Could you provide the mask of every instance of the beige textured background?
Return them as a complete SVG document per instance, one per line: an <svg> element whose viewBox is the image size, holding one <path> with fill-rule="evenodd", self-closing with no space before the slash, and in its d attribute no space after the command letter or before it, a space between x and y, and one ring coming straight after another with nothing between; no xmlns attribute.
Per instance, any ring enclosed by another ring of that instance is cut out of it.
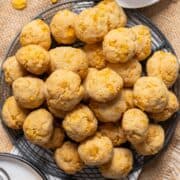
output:
<svg viewBox="0 0 180 180"><path fill-rule="evenodd" d="M50 0L28 0L28 7L22 11L18 11L13 9L10 4L10 0L0 0L0 63L5 55L6 51L14 37L24 24L31 20L35 16L40 12L51 6ZM167 37L172 44L179 58L180 58L180 0L162 0L157 4L153 6L146 8L142 9L141 12L150 18L162 31ZM180 129L180 123L179 123L171 144L167 150L161 155L159 159L146 166L141 174L139 180L179 180L180 178L180 132L177 131ZM3 128L0 123L0 152L9 152L12 148L11 142Z"/></svg>

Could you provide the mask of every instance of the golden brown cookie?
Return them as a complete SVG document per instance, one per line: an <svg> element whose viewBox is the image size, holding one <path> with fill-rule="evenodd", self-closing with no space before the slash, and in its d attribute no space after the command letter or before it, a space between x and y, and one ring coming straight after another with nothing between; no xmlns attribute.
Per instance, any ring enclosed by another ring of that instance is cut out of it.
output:
<svg viewBox="0 0 180 180"><path fill-rule="evenodd" d="M91 44L102 41L104 36L107 34L108 30L108 22L107 24L108 19L107 15L102 11L99 11L98 8L89 8L84 10L76 17L75 24L75 31L78 38L79 39L82 41L88 43L86 44Z"/></svg>
<svg viewBox="0 0 180 180"><path fill-rule="evenodd" d="M7 98L5 102L4 103L2 110L2 117L3 117L2 119L5 124L10 128L15 129L21 129L24 123L26 117L28 113L28 111L19 106L16 101L14 97L15 96L10 96L12 97Z"/></svg>
<svg viewBox="0 0 180 180"><path fill-rule="evenodd" d="M119 122L115 123L106 123L99 125L98 129L101 134L106 136L109 137L112 142L113 146L118 146L126 142L127 140L127 139L124 132L121 127Z"/></svg>
<svg viewBox="0 0 180 180"><path fill-rule="evenodd" d="M111 68L113 70L119 74L122 78L124 83L124 87L133 87L133 86L137 80L141 77L142 71L142 67L140 63L135 59L132 59L125 63L118 63L114 64L112 63L108 63L107 67Z"/></svg>
<svg viewBox="0 0 180 180"><path fill-rule="evenodd" d="M44 100L45 100L44 87L44 83L41 79L33 77L20 77L13 82L12 87L14 96L16 100L19 105L25 108L32 109L36 108L43 104Z"/></svg>
<svg viewBox="0 0 180 180"><path fill-rule="evenodd" d="M113 155L112 160L105 164L101 166L100 167L99 169L102 174L105 178L115 179L119 179L124 178L127 176L132 169L133 167L133 157L132 153L129 149L123 148L114 148L114 152Z"/></svg>
<svg viewBox="0 0 180 180"><path fill-rule="evenodd" d="M55 127L53 131L52 135L48 142L45 144L43 144L43 146L44 148L53 149L53 150L61 146L63 143L65 135L64 134L64 130L60 127Z"/></svg>
<svg viewBox="0 0 180 180"><path fill-rule="evenodd" d="M17 51L16 56L17 61L28 71L33 74L38 75L40 75L44 73L49 69L50 61L49 53L45 49L38 45L28 45L23 47L22 47Z"/></svg>
<svg viewBox="0 0 180 180"><path fill-rule="evenodd" d="M62 119L64 118L68 111L66 111L60 110L50 106L48 102L47 100L47 102L48 108L51 113L56 117Z"/></svg>
<svg viewBox="0 0 180 180"><path fill-rule="evenodd" d="M144 25L136 25L131 28L136 35L136 49L135 58L140 61L145 60L151 53L152 49L151 40L152 42L151 37L151 33L149 27L148 27Z"/></svg>
<svg viewBox="0 0 180 180"><path fill-rule="evenodd" d="M88 137L93 135L96 131L97 127L97 122L96 118L91 110L86 106L81 104L79 105L72 110L74 111L69 112L65 117L62 124L63 124L63 127L67 135L73 140L79 142L84 140Z"/></svg>
<svg viewBox="0 0 180 180"><path fill-rule="evenodd" d="M109 31L108 34L104 37L103 46L103 50L106 60L111 63L124 63L131 59L132 59L135 54L136 50L136 44L135 39L136 41L136 36L134 32L129 28L120 28Z"/></svg>
<svg viewBox="0 0 180 180"><path fill-rule="evenodd" d="M96 133L96 135L91 137L80 144L78 148L78 152L80 156L80 157L85 164L88 165L92 166L97 165L101 165L107 162L112 158L113 152L113 146L111 141L108 137L103 135L99 133Z"/></svg>
<svg viewBox="0 0 180 180"><path fill-rule="evenodd" d="M84 165L79 156L77 149L77 144L73 143L69 141L66 141L62 146L57 149L56 150L54 156L56 162L59 168L63 170L65 173L70 174L74 174L79 171L84 167Z"/></svg>
<svg viewBox="0 0 180 180"><path fill-rule="evenodd" d="M67 9L65 9L57 12L53 17L50 23L50 28L53 36L56 41L60 44L71 44L75 42L76 41L76 37L75 33L74 24L76 16L76 14L71 11Z"/></svg>
<svg viewBox="0 0 180 180"><path fill-rule="evenodd" d="M165 85L162 80L156 77L150 77L144 76L146 77L141 77L141 78L137 80L134 86L133 94L134 100L134 104L142 110L145 111L154 113L158 112L162 112L166 106L168 101L168 91Z"/></svg>
<svg viewBox="0 0 180 180"><path fill-rule="evenodd" d="M119 120L122 116L122 114L126 111L127 107L126 103L122 96L122 93L119 93L116 98L110 101L105 103L101 103L96 101L91 100L90 103L90 108L92 109L99 121L104 122L115 122Z"/></svg>
<svg viewBox="0 0 180 180"><path fill-rule="evenodd" d="M26 138L30 141L35 144L42 145L48 142L50 139L53 133L53 116L45 109L39 109L32 111L26 118L23 126L23 130Z"/></svg>
<svg viewBox="0 0 180 180"><path fill-rule="evenodd" d="M58 70L54 71L47 79L45 83L46 91L46 96L49 106L58 110L66 111L70 111L71 110L80 102L84 95L84 89L82 85L81 84L81 80L79 75L71 71L60 69Z"/></svg>
<svg viewBox="0 0 180 180"><path fill-rule="evenodd" d="M168 102L165 108L162 112L158 113L151 113L149 114L151 118L155 120L156 122L165 121L170 118L173 114L179 110L179 102L176 96L173 92L168 91Z"/></svg>
<svg viewBox="0 0 180 180"><path fill-rule="evenodd" d="M2 67L4 72L5 77L5 81L9 84L11 85L13 82L15 80L20 77L22 77L26 75L27 73L25 69L20 65L16 59L16 57L14 56L10 56L12 57L8 57L4 63Z"/></svg>
<svg viewBox="0 0 180 180"><path fill-rule="evenodd" d="M163 128L159 125L154 124L150 124L150 126L149 126L147 134L145 139L144 142L138 144L134 144L134 147L136 151L140 154L145 156L148 155L153 155L159 152L162 148L164 144L165 136L165 134Z"/></svg>
<svg viewBox="0 0 180 180"><path fill-rule="evenodd" d="M89 96L94 100L100 102L107 102L115 98L118 94L122 88L123 84L123 81L121 77L114 71L109 68L105 68L99 71L93 68L92 67L89 71L85 81L85 88Z"/></svg>
<svg viewBox="0 0 180 180"><path fill-rule="evenodd" d="M20 36L20 42L22 46L25 46L31 44L36 44L41 46L47 50L50 48L51 44L51 38L49 26L42 20L40 19L35 19L27 24L23 27Z"/></svg>
<svg viewBox="0 0 180 180"><path fill-rule="evenodd" d="M160 51L158 51L154 53L151 58L148 59L146 66L147 70L147 74L150 76L155 76L161 78L166 85L168 87L172 86L175 82L178 76L179 68L179 64L177 58L172 53L168 52Z"/></svg>
<svg viewBox="0 0 180 180"><path fill-rule="evenodd" d="M86 55L81 49L70 47L59 47L52 49L49 51L50 57L51 71L54 71L58 69L63 69L72 71L80 75L81 78L85 78L87 74L88 70L88 61Z"/></svg>
<svg viewBox="0 0 180 180"><path fill-rule="evenodd" d="M126 89L122 89L121 94L122 92L122 96L125 102L126 102L127 110L133 108L134 108L133 92L133 90L132 89L124 88Z"/></svg>
<svg viewBox="0 0 180 180"><path fill-rule="evenodd" d="M122 128L124 131L129 142L130 141L132 143L138 143L143 142L146 136L149 125L149 120L147 115L142 111L136 108L132 108L134 109L130 109L125 112L122 119Z"/></svg>
<svg viewBox="0 0 180 180"><path fill-rule="evenodd" d="M84 50L86 53L88 61L89 67L94 67L92 68L100 69L105 68L106 64L106 60L105 59L102 48L102 44L101 43L97 43L95 44L87 44L84 46Z"/></svg>
<svg viewBox="0 0 180 180"><path fill-rule="evenodd" d="M98 10L104 12L108 17L107 24L108 22L108 29L109 31L116 28L120 27L124 27L126 25L127 21L127 17L123 9L117 4L115 0L104 0L100 2L96 7Z"/></svg>

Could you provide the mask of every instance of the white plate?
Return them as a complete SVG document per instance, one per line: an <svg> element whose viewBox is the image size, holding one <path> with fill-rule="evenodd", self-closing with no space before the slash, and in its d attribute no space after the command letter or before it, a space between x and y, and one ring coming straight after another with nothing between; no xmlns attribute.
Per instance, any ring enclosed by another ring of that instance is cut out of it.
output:
<svg viewBox="0 0 180 180"><path fill-rule="evenodd" d="M129 8L131 9L136 8L140 8L144 7L149 6L158 2L160 1L158 0L116 0L119 5L125 8Z"/></svg>
<svg viewBox="0 0 180 180"><path fill-rule="evenodd" d="M41 171L25 160L18 156L10 154L2 153L0 153L0 180L27 180L47 180L45 176L41 173Z"/></svg>

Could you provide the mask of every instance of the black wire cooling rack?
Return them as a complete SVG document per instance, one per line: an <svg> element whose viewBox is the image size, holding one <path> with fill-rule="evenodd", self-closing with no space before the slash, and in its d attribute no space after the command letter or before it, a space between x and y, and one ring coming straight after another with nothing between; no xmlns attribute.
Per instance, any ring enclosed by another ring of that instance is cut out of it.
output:
<svg viewBox="0 0 180 180"><path fill-rule="evenodd" d="M4 126L12 140L14 145L16 146L25 158L46 173L59 177L63 179L84 179L82 180L91 179L98 180L105 179L101 175L97 168L87 167L80 172L72 176L66 174L57 167L52 157L53 156L53 152L42 148L32 144L24 138L22 131L15 131L8 128ZM143 24L149 26L151 30L152 38L152 47L153 51L160 50L169 51L175 54L174 50L168 41L162 33L151 21L141 14L134 10L126 10L128 18L128 27L130 27L139 24ZM75 12L78 13L84 9L91 7L99 1L85 0L64 0L48 9L37 16L36 18L40 18L49 23L52 17L57 11L65 8L70 9ZM166 133L165 143L163 149L165 149L169 143L172 137L175 130L176 125L178 121L178 113L176 113L171 119L163 123L162 124L164 128ZM132 173L138 170L151 160L156 158L160 153L154 156L148 156L146 157L138 155L131 147L127 142L124 146L132 149L134 156L134 165ZM1 75L0 84L0 105L1 109L6 98L11 95L11 90L9 86L5 83L4 79L4 75L2 71L0 71ZM15 54L15 53L20 46L19 39L19 33L12 43L7 53L6 58ZM180 83L180 77L178 79L172 88L172 91L180 98L180 89L179 91ZM144 60L142 64L143 65L144 75L145 73L145 64ZM58 46L54 41L52 47ZM78 46L82 44L78 43L73 46Z"/></svg>

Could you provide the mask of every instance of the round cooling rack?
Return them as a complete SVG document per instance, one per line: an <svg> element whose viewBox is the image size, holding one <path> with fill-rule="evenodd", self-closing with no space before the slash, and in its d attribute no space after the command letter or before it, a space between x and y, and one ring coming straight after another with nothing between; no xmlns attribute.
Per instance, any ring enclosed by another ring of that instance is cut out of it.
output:
<svg viewBox="0 0 180 180"><path fill-rule="evenodd" d="M46 150L30 143L30 142L25 139L22 132L12 130L6 127L5 127L9 134L14 144L24 156L27 160L31 162L40 169L46 173L59 177L63 179L81 179L83 180L88 179L92 179L96 180L105 179L101 175L97 168L89 167L84 168L82 171L72 176L66 174L57 167L52 157L53 153L52 151ZM139 24L143 24L147 26L151 29L152 39L152 46L153 52L157 50L162 50L171 52L175 54L174 50L168 41L162 33L151 21L141 14L136 11L132 10L125 10L128 17L128 22L127 26L130 27ZM58 4L48 9L40 14L35 18L40 18L49 23L54 14L59 10L64 9L70 9L75 12L78 13L83 10L90 7L94 6L98 1L86 0L67 0ZM166 148L170 141L173 135L178 119L178 113L177 113L168 120L168 121L161 123L165 130L166 136L163 150ZM160 153L154 156L148 156L146 157L138 155L131 147L128 143L123 146L125 146L132 149L134 156L134 165L132 173L138 170L151 160L156 158ZM9 86L5 83L4 76L3 72L1 70L0 89L0 105L1 109L6 98L11 95L11 90ZM7 53L6 58L15 54L20 47L19 38L19 33L12 43ZM171 90L180 98L180 78L178 78ZM145 75L145 62L142 62L144 73ZM76 47L81 45L83 43L77 43L73 45ZM54 41L51 47L58 46Z"/></svg>

